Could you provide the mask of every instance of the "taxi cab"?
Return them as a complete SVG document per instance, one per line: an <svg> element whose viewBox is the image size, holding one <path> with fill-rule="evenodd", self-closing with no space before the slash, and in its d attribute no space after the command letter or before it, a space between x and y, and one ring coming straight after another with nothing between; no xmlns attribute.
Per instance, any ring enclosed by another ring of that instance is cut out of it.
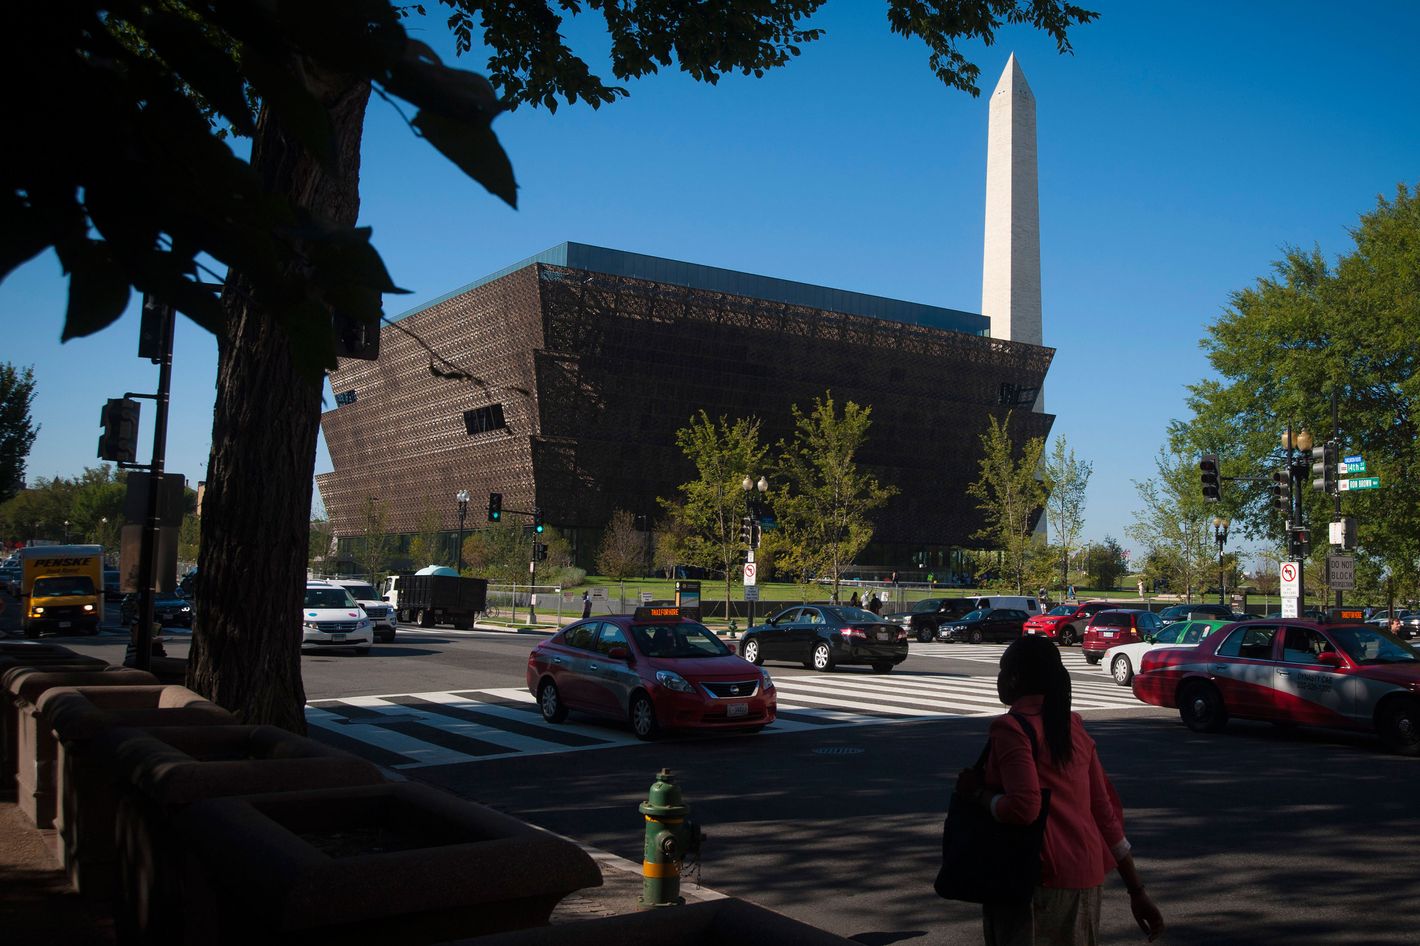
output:
<svg viewBox="0 0 1420 946"><path fill-rule="evenodd" d="M769 673L736 655L709 630L674 607L642 607L632 615L608 616L576 622L536 646L529 655L525 680L546 721L560 724L570 709L599 717L627 720L638 739L654 739L662 730L734 730L756 732L775 720L777 706L775 688Z"/></svg>
<svg viewBox="0 0 1420 946"><path fill-rule="evenodd" d="M1391 749L1406 755L1420 755L1420 659L1415 651L1386 630L1361 624L1359 614L1320 621L1289 619L1257 619L1232 624L1203 639L1196 647L1156 649L1144 655L1132 684L1135 695L1144 702L1179 709L1181 719L1192 731L1210 733L1220 731L1231 717L1334 728L1376 732Z"/></svg>

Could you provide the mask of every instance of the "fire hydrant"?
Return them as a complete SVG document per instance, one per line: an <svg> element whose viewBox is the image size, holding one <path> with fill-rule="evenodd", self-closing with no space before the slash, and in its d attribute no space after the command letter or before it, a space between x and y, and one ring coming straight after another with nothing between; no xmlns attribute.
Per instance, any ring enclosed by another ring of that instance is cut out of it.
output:
<svg viewBox="0 0 1420 946"><path fill-rule="evenodd" d="M662 768L649 792L648 799L638 807L645 819L645 834L643 868L643 893L639 903L640 909L646 910L683 904L684 900L679 894L682 862L687 855L698 854L703 838L699 825L687 819L689 807L683 803L681 792L669 770Z"/></svg>

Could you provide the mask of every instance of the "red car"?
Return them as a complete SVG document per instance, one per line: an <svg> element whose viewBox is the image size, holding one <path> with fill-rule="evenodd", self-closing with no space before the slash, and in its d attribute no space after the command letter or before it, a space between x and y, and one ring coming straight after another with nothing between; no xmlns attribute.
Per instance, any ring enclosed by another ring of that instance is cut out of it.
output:
<svg viewBox="0 0 1420 946"><path fill-rule="evenodd" d="M1144 639L1147 635L1158 631L1162 625L1158 615L1148 611L1132 609L1101 610L1089 621L1081 642L1081 650L1087 664L1099 664L1103 656L1111 647L1121 644L1133 643Z"/></svg>
<svg viewBox="0 0 1420 946"><path fill-rule="evenodd" d="M544 719L554 724L563 721L570 710L629 722L637 738L652 739L662 730L696 729L757 731L776 719L776 694L770 674L736 655L705 626L683 617L676 607L638 608L633 616L611 616L579 621L537 645L530 653L526 674L528 689L537 699Z"/></svg>
<svg viewBox="0 0 1420 946"><path fill-rule="evenodd" d="M1116 604L1106 601L1087 601L1074 604L1062 604L1043 614L1030 617L1024 625L1024 634L1044 636L1057 640L1063 646L1070 646L1082 639L1090 618L1101 611L1116 608Z"/></svg>
<svg viewBox="0 0 1420 946"><path fill-rule="evenodd" d="M1150 704L1178 708L1183 722L1195 732L1220 731L1231 716L1275 722L1377 732L1390 747L1405 755L1420 755L1420 662L1415 651L1386 630L1357 623L1330 623L1292 619L1262 619L1242 622L1221 629L1192 648L1168 649L1147 653L1132 683L1135 696Z"/></svg>

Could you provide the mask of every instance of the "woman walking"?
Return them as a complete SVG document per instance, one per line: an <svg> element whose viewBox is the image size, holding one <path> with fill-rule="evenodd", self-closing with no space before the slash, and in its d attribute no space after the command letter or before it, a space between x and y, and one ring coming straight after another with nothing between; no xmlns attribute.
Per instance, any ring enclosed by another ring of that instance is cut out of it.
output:
<svg viewBox="0 0 1420 946"><path fill-rule="evenodd" d="M1043 789L1051 793L1041 854L1041 881L1029 903L1018 904L987 903L982 910L986 946L1094 946L1098 941L1102 885L1111 866L1125 882L1134 918L1151 942L1165 931L1162 915L1145 890L1124 835L1121 805L1078 714L1070 711L1071 683L1056 645L1046 637L1029 636L1016 639L1001 656L997 695L1011 710L990 726L990 750L984 775L973 768L960 772L956 791L989 809L998 822L1027 825L1038 819Z"/></svg>

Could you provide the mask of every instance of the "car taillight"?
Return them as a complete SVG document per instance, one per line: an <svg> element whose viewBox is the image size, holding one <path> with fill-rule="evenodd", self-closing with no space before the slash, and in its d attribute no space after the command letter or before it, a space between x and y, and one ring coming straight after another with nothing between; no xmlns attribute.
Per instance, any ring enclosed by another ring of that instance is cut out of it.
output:
<svg viewBox="0 0 1420 946"><path fill-rule="evenodd" d="M908 640L909 635L906 629L899 629L895 638L899 641L904 641Z"/></svg>
<svg viewBox="0 0 1420 946"><path fill-rule="evenodd" d="M840 634L844 637L853 637L863 639L865 639L867 635L862 629L850 627L845 627L840 630Z"/></svg>

